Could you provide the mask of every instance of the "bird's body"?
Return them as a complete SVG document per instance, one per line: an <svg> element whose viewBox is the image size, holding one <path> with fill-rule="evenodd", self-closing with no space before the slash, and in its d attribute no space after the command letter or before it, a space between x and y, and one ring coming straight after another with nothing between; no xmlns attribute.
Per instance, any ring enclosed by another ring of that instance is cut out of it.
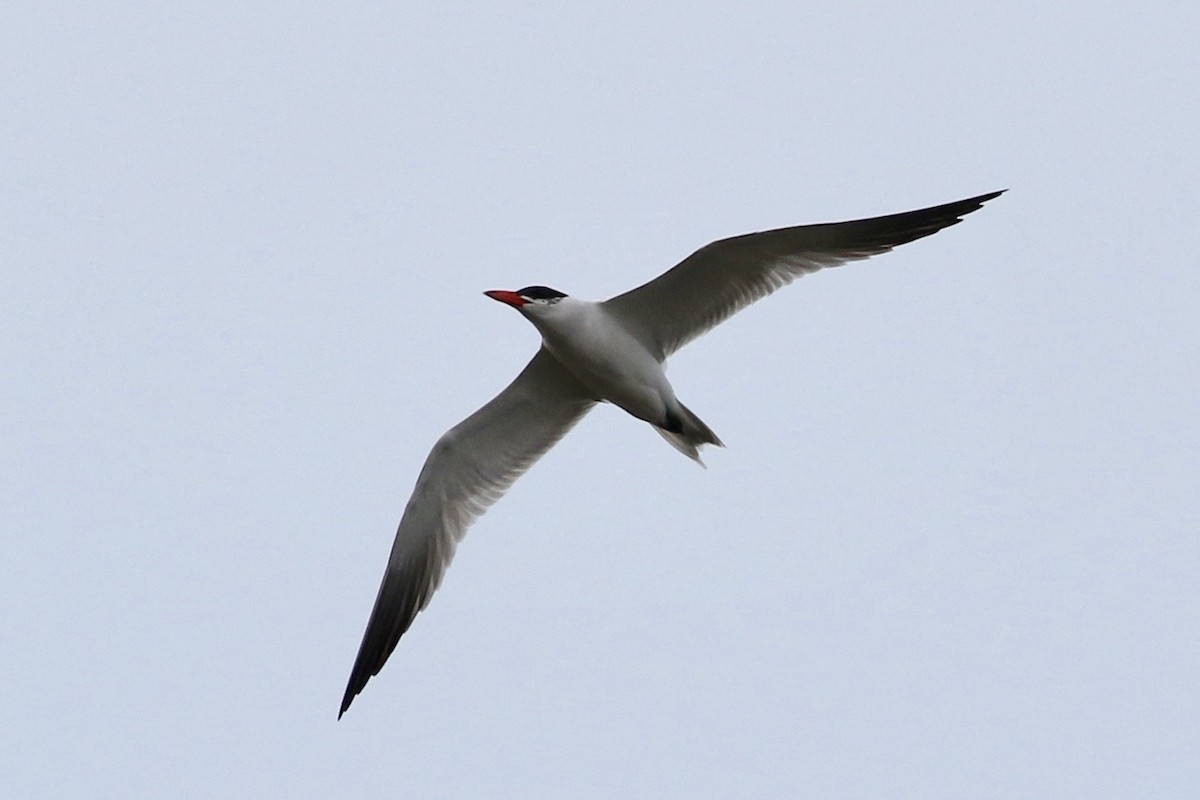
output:
<svg viewBox="0 0 1200 800"><path fill-rule="evenodd" d="M614 404L634 416L668 432L681 433L685 411L666 376L663 360L659 359L618 322L603 304L565 296L553 304L529 309L527 316L542 335L543 345L597 400Z"/></svg>
<svg viewBox="0 0 1200 800"><path fill-rule="evenodd" d="M597 402L610 402L650 425L679 451L700 463L699 447L722 443L709 427L679 401L664 371L667 356L744 307L808 272L881 253L951 225L1001 193L997 192L940 206L863 220L779 229L714 241L649 283L603 302L582 301L541 285L514 291L490 291L485 294L518 309L542 334L542 347L516 379L494 399L442 436L430 453L403 514L380 589L338 715L344 712L372 675L376 675L417 613L427 604L467 527Z"/></svg>
<svg viewBox="0 0 1200 800"><path fill-rule="evenodd" d="M654 424L662 424L674 394L661 363L626 331L616 325L601 303L565 297L541 315L529 317L541 334L544 347L598 399L613 403L638 418Z"/></svg>

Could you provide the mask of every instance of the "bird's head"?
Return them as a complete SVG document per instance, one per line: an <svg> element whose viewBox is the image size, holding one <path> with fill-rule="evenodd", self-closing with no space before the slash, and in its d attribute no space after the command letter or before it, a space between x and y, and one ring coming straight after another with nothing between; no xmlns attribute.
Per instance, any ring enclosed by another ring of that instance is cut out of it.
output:
<svg viewBox="0 0 1200 800"><path fill-rule="evenodd" d="M529 286L517 291L495 290L483 292L486 296L514 307L526 315L541 316L550 312L554 306L567 297L564 293L544 286Z"/></svg>

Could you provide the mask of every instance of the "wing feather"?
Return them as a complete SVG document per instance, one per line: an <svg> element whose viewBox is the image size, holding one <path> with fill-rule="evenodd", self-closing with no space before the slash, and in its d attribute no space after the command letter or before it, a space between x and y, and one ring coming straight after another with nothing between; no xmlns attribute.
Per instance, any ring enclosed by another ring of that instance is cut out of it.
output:
<svg viewBox="0 0 1200 800"><path fill-rule="evenodd" d="M658 278L605 302L605 308L662 359L747 306L808 273L886 252L897 246L930 235L957 222L1003 192L995 192L934 207L867 219L784 228L727 238L706 245Z"/></svg>
<svg viewBox="0 0 1200 800"><path fill-rule="evenodd" d="M469 525L505 492L519 476L552 447L595 404L584 388L552 355L541 349L512 383L487 404L444 434L430 452L399 524L385 573L341 704L339 719L369 679L378 673L419 611L428 604Z"/></svg>

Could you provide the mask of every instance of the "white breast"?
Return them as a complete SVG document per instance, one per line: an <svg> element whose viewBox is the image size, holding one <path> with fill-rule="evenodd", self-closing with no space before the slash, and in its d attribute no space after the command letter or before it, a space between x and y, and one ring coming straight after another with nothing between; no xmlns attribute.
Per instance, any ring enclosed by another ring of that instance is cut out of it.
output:
<svg viewBox="0 0 1200 800"><path fill-rule="evenodd" d="M542 334L544 345L570 372L601 399L611 402L637 417L650 422L660 423L674 394L662 366L649 350L606 312L600 304L567 297L541 312L527 315Z"/></svg>

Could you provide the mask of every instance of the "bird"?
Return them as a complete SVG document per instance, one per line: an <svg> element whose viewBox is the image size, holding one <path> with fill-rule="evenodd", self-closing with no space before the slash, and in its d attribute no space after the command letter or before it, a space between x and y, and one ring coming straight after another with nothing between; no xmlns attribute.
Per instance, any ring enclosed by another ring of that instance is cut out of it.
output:
<svg viewBox="0 0 1200 800"><path fill-rule="evenodd" d="M724 445L712 429L678 399L664 371L666 360L681 347L752 303L816 270L870 257L952 226L1006 190L1001 190L950 203L873 218L781 228L720 239L700 248L668 271L638 287L600 302L582 300L542 285L483 292L487 297L512 307L537 328L542 337L540 348L516 378L493 399L445 433L430 451L402 515L378 593L341 702L339 720L372 676L377 675L418 613L427 606L468 527L597 403L607 402L644 421L681 453L703 465L699 448Z"/></svg>

